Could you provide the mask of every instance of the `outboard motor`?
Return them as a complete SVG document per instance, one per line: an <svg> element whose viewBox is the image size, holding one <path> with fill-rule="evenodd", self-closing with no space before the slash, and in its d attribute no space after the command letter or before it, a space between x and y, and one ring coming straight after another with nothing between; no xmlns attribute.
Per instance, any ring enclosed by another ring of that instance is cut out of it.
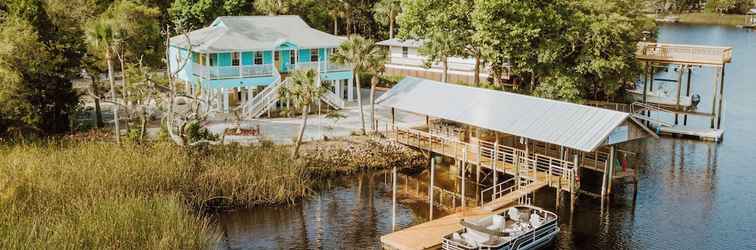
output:
<svg viewBox="0 0 756 250"><path fill-rule="evenodd" d="M701 100L701 96L698 94L693 94L691 98L691 102L694 107L698 105L699 104Z"/></svg>

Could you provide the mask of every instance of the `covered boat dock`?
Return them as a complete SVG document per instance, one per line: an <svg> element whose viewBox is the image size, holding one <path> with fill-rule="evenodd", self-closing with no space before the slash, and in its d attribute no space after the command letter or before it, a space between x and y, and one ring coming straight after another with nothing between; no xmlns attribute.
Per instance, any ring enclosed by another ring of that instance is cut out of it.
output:
<svg viewBox="0 0 756 250"><path fill-rule="evenodd" d="M628 113L505 92L444 83L420 78L407 77L378 99L376 103L392 109L392 120L385 122L387 128L384 135L392 141L428 152L430 156L441 155L454 159L461 171L462 183L460 193L467 194L464 178L475 178L477 202L473 208L462 202L460 212L435 220L425 223L386 235L380 239L385 249L419 249L432 247L441 243L441 236L459 229L458 219L473 216L484 216L515 202L529 203L534 192L543 187L554 187L557 191L557 205L560 201L562 192L570 192L570 207L573 211L579 193L587 193L597 197L605 197L610 194L613 183L623 182L634 183L637 191L637 170L622 159L631 153L617 149L616 145L655 135ZM596 171L603 175L601 191L597 193L582 191L580 181L581 171ZM394 119L396 112L406 112L426 116L425 126L409 127L399 127ZM492 184L488 187L480 187L486 180ZM431 184L435 166L431 164Z"/></svg>

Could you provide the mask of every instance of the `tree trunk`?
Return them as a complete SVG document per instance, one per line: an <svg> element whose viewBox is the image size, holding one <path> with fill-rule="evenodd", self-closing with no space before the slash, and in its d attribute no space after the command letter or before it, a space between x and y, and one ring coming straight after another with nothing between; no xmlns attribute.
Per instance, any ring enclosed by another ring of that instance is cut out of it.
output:
<svg viewBox="0 0 756 250"><path fill-rule="evenodd" d="M144 139L146 133L147 117L146 111L143 108L141 116L141 120L140 133L139 140L141 143Z"/></svg>
<svg viewBox="0 0 756 250"><path fill-rule="evenodd" d="M361 131L364 136L366 133L366 128L364 116L364 112L362 104L361 91L361 85L360 80L359 73L355 72L356 84L357 94L358 104L360 111L361 128L363 129Z"/></svg>
<svg viewBox="0 0 756 250"><path fill-rule="evenodd" d="M334 35L338 35L338 17L334 17L333 19L334 31Z"/></svg>
<svg viewBox="0 0 756 250"><path fill-rule="evenodd" d="M99 95L97 89L97 82L95 76L90 75L91 79L91 83L90 87L92 90L93 95L95 96L94 100L95 118L95 126L98 128L102 128L104 125L103 121L101 108L100 104Z"/></svg>
<svg viewBox="0 0 756 250"><path fill-rule="evenodd" d="M305 131L308 116L309 106L305 106L302 111L302 122L299 133L297 139L295 143L295 147L293 153L293 158L297 158L299 155L299 150L303 139L303 135Z"/></svg>
<svg viewBox="0 0 756 250"><path fill-rule="evenodd" d="M375 90L379 79L377 75L373 75L371 79L370 99L371 109L371 125L373 129L373 131L377 132L376 122L375 117Z"/></svg>
<svg viewBox="0 0 756 250"><path fill-rule="evenodd" d="M442 82L446 83L448 80L448 58L446 57L444 57L442 61L443 67Z"/></svg>
<svg viewBox="0 0 756 250"><path fill-rule="evenodd" d="M480 86L480 81L481 61L481 57L479 52L475 54L474 76L474 82L475 86Z"/></svg>
<svg viewBox="0 0 756 250"><path fill-rule="evenodd" d="M117 98L115 90L115 82L113 78L113 68L111 55L110 48L106 48L106 58L108 69L108 77L110 82L110 86L111 96L113 102L113 106L112 110L114 119L114 134L117 144L120 144L120 129L118 111L119 113L119 108L117 102Z"/></svg>
<svg viewBox="0 0 756 250"><path fill-rule="evenodd" d="M122 76L122 96L124 104L124 110L126 114L126 119L125 128L128 134L130 128L131 114L129 110L128 96L127 89L126 84L127 86L127 81L125 69L125 65L123 56L123 52L121 52L118 56L118 57L120 64L120 68Z"/></svg>
<svg viewBox="0 0 756 250"><path fill-rule="evenodd" d="M389 17L389 31L390 39L393 39L394 37L394 17Z"/></svg>

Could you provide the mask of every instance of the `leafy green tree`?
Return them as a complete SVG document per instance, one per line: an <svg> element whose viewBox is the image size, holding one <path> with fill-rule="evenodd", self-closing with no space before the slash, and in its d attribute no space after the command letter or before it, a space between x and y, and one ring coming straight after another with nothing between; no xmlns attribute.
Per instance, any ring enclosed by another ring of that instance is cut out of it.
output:
<svg viewBox="0 0 756 250"><path fill-rule="evenodd" d="M78 96L73 90L71 80L79 76L79 66L84 47L80 39L80 30L64 25L76 19L69 14L49 7L47 1L35 0L8 0L0 2L0 31L0 80L0 110L0 136L13 131L23 134L36 134L43 135L67 132L70 126L70 118L78 104Z"/></svg>
<svg viewBox="0 0 756 250"><path fill-rule="evenodd" d="M305 69L303 70L295 70L288 78L288 83L284 85L278 90L283 99L289 101L295 109L301 112L302 118L302 123L295 143L295 147L293 151L293 157L298 157L299 151L307 124L308 114L312 105L320 101L320 99L327 90L326 86L316 83L317 73L314 69Z"/></svg>
<svg viewBox="0 0 756 250"><path fill-rule="evenodd" d="M375 13L374 17L378 23L389 27L389 37L390 39L394 38L394 29L396 21L397 16L401 13L401 0L381 0L376 3L373 9Z"/></svg>
<svg viewBox="0 0 756 250"><path fill-rule="evenodd" d="M257 0L254 4L255 9L260 12L273 16L274 15L280 15L289 13L289 10L293 2L289 0Z"/></svg>
<svg viewBox="0 0 756 250"><path fill-rule="evenodd" d="M402 5L402 13L398 16L401 27L398 37L402 39L415 39L423 41L423 45L418 51L428 58L426 64L430 65L435 62L440 62L443 67L442 81L446 82L448 78L448 58L456 56L468 56L468 48L478 47L471 38L474 31L470 17L473 5L473 1L433 0L403 0ZM479 65L475 67L479 70Z"/></svg>
<svg viewBox="0 0 756 250"><path fill-rule="evenodd" d="M338 63L351 65L354 73L354 77L356 81L358 106L360 107L360 115L362 127L361 133L366 135L366 130L363 106L362 105L362 100L360 74L369 71L372 65L370 60L371 54L378 53L379 49L373 40L367 39L358 35L352 35L338 48L332 57L331 60Z"/></svg>
<svg viewBox="0 0 756 250"><path fill-rule="evenodd" d="M641 3L629 0L568 1L564 0L534 1L518 0L477 0L472 20L477 30L475 38L480 41L489 60L496 62L506 60L510 63L513 73L527 80L531 92L555 99L575 100L576 93L582 98L595 98L612 96L622 83L633 79L639 68L634 56L636 45L642 38L643 30L655 28L650 19L642 14Z"/></svg>
<svg viewBox="0 0 756 250"><path fill-rule="evenodd" d="M225 1L219 0L174 0L168 11L170 18L175 26L191 30L203 27L209 24L218 16L229 15L243 15L251 12L252 8L252 1L238 0L229 0Z"/></svg>

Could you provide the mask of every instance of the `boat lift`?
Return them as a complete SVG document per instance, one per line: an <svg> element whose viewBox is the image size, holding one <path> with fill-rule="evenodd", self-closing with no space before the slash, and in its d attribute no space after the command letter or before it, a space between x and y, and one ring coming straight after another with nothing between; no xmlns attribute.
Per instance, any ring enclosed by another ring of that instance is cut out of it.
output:
<svg viewBox="0 0 756 250"><path fill-rule="evenodd" d="M655 43L640 42L635 56L644 66L644 71L641 81L643 86L641 90L631 89L626 92L638 97L632 105L632 112L635 119L644 120L647 126L663 134L689 136L697 137L705 140L720 141L723 134L721 127L724 93L724 80L725 66L732 61L732 48L694 45ZM710 112L702 111L697 107L702 97L695 95L691 95L692 70L704 68L712 68L717 72L713 84L713 91L710 99L712 104ZM708 117L710 121L709 128L696 128L688 125L688 116L701 116ZM653 89L655 82L673 83L675 92L671 95L661 95ZM656 78L657 69L675 67L677 79ZM651 117L654 112L674 115L674 122ZM683 93L683 79L686 86ZM680 120L682 115L682 125Z"/></svg>

